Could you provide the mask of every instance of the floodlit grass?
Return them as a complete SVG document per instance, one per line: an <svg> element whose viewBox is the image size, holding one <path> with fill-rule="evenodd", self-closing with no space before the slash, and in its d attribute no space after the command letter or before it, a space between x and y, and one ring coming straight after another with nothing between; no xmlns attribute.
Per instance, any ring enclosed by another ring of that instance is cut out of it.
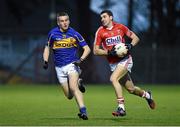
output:
<svg viewBox="0 0 180 127"><path fill-rule="evenodd" d="M116 102L115 95L113 89L111 85L87 85L87 91L84 96L86 105L88 110L89 120L85 121L80 119L77 117L78 109L74 99L72 100L67 100L59 87L54 85L47 86L37 85L8 85L4 86L0 85L0 125L17 125L21 126L32 125L53 126L57 125L70 126L108 126L141 125L153 126L158 125L167 126L180 125L180 85L172 86L162 85L158 86L146 85L141 85L142 88L152 90L152 92L157 104L157 108L154 110L149 109L145 100L139 97L130 94L126 91L124 91L125 101L126 106L127 116L123 117L113 117L111 113L116 107Z"/></svg>

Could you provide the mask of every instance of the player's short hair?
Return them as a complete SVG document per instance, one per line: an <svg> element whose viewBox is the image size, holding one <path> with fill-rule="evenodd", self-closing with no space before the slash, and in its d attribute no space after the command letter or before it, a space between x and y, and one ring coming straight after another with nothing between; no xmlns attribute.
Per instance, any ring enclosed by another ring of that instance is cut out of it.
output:
<svg viewBox="0 0 180 127"><path fill-rule="evenodd" d="M99 14L102 15L103 13L107 13L108 15L113 17L113 15L112 11L108 10L104 10Z"/></svg>
<svg viewBox="0 0 180 127"><path fill-rule="evenodd" d="M64 12L59 12L58 14L57 12L57 17L64 16L68 16L69 17L68 13Z"/></svg>

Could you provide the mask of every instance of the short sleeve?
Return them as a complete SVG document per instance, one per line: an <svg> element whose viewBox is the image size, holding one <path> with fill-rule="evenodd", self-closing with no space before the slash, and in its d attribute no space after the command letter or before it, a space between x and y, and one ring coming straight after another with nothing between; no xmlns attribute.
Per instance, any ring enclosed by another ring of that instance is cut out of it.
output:
<svg viewBox="0 0 180 127"><path fill-rule="evenodd" d="M75 35L74 35L78 44L82 47L88 44L86 42L85 40L82 36L82 35L77 32L75 32Z"/></svg>
<svg viewBox="0 0 180 127"><path fill-rule="evenodd" d="M48 35L47 45L51 46L53 42L53 33L51 32L49 32Z"/></svg>
<svg viewBox="0 0 180 127"><path fill-rule="evenodd" d="M131 37L132 31L129 30L126 26L121 24L121 26L120 26L122 31L126 34L125 35L129 37L130 35Z"/></svg>
<svg viewBox="0 0 180 127"><path fill-rule="evenodd" d="M94 44L100 46L102 44L102 40L100 32L100 30L98 29L95 35L95 37Z"/></svg>

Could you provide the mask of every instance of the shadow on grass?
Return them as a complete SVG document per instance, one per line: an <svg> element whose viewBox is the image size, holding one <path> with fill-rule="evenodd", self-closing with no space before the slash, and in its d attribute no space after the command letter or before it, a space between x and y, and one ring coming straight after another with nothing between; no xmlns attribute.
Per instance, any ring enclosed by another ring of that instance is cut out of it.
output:
<svg viewBox="0 0 180 127"><path fill-rule="evenodd" d="M111 117L107 118L91 118L94 119L105 120L109 120L115 122L125 122L131 120L129 118L125 117Z"/></svg>
<svg viewBox="0 0 180 127"><path fill-rule="evenodd" d="M123 117L108 117L104 118L106 117L101 118L97 117L89 117L88 121L89 120L91 120L96 121L94 120L99 121L107 121L111 120L109 121L119 122L123 122L124 120L124 122L129 120L129 118ZM50 118L46 117L48 118L42 118L42 120L80 120L80 118L76 117L48 117Z"/></svg>
<svg viewBox="0 0 180 127"><path fill-rule="evenodd" d="M42 120L76 120L80 118L76 117L78 118L72 117L52 117L48 118L42 118Z"/></svg>

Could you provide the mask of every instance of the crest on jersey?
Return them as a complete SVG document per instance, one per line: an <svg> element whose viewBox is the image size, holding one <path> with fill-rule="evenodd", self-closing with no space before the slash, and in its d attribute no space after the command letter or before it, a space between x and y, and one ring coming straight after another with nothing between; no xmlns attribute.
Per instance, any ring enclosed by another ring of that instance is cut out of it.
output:
<svg viewBox="0 0 180 127"><path fill-rule="evenodd" d="M66 38L66 34L62 34L62 37L63 39Z"/></svg>

